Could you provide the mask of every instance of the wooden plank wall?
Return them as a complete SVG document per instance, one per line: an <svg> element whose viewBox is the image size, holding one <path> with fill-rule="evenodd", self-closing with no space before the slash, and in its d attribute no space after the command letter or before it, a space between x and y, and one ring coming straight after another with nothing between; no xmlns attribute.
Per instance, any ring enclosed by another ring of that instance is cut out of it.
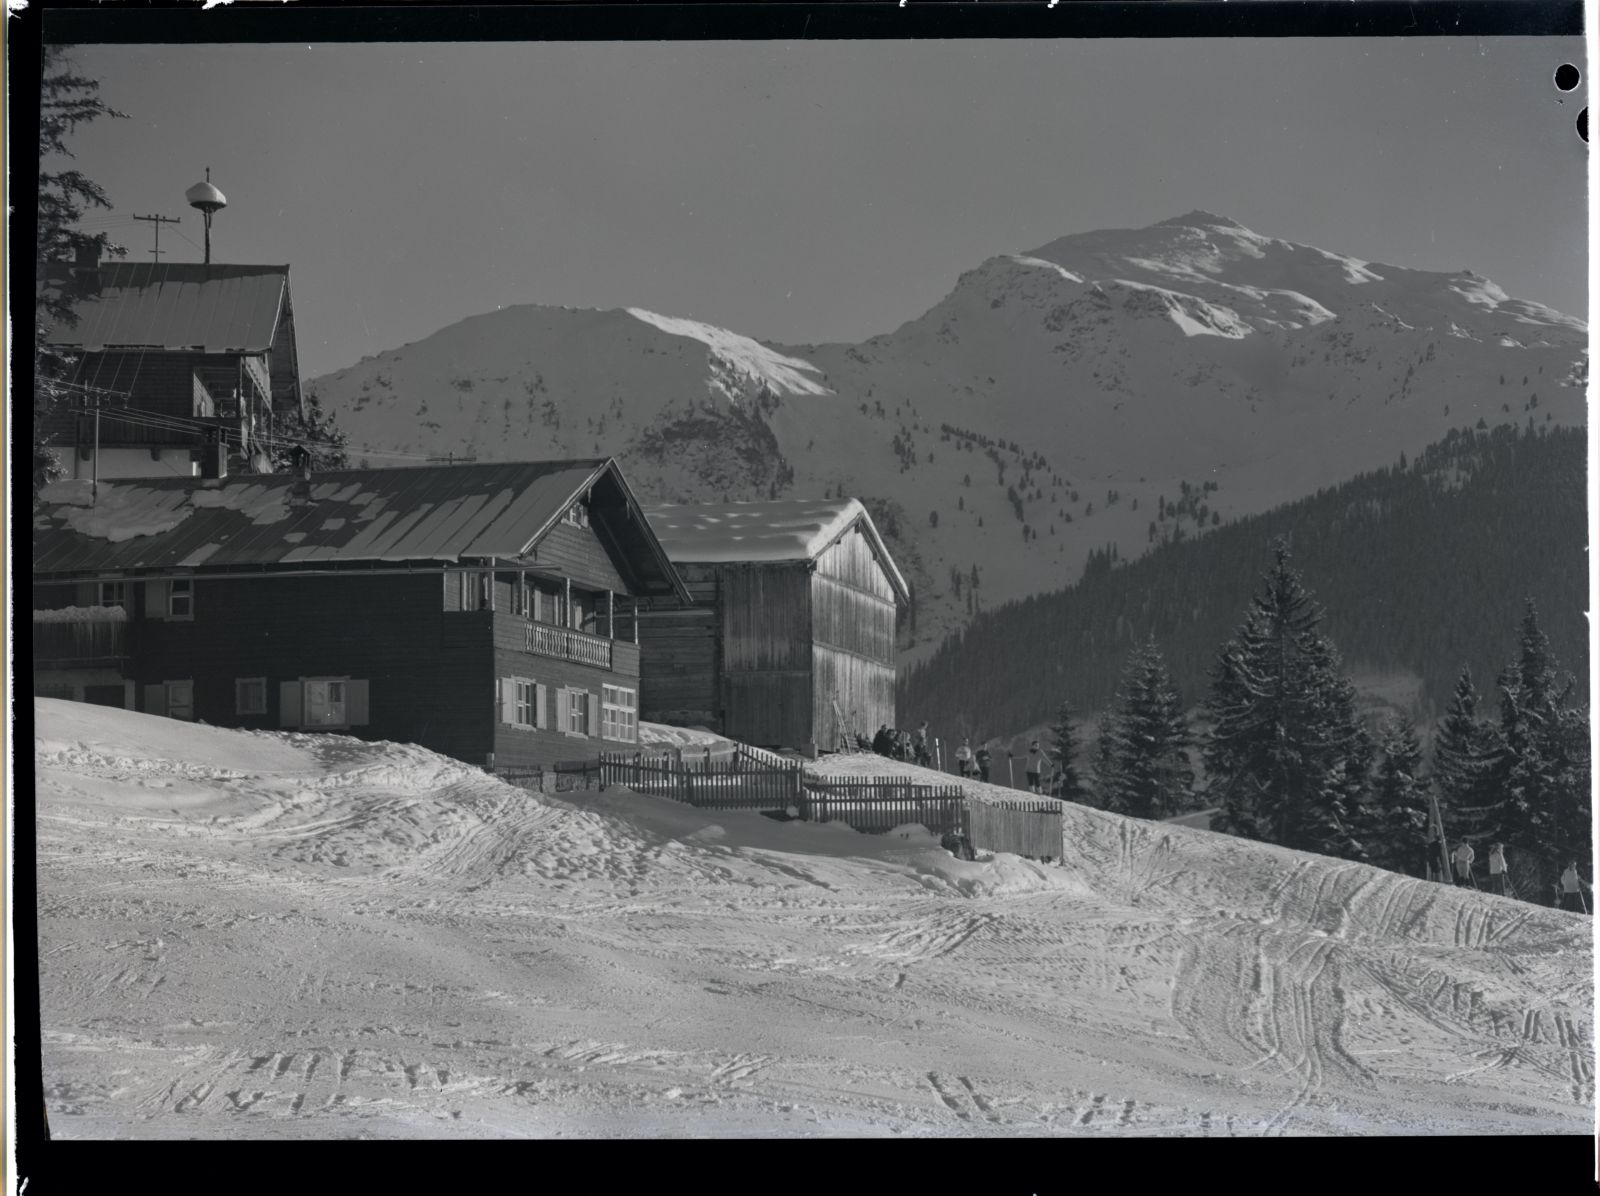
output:
<svg viewBox="0 0 1600 1196"><path fill-rule="evenodd" d="M641 609L639 630L641 695L641 718L650 721L721 729L719 579L715 568L703 565L682 565L677 569L695 603L693 607L670 606Z"/></svg>
<svg viewBox="0 0 1600 1196"><path fill-rule="evenodd" d="M425 574L414 577L339 577L196 580L193 622L143 619L144 585L133 584L136 645L128 676L138 682L141 704L146 683L192 679L196 718L217 726L278 729L279 682L306 676L348 676L369 681L369 725L349 732L364 738L415 742L480 766L493 746L492 612L447 612L441 609L440 577ZM236 714L235 678L266 677L267 711L261 715Z"/></svg>
<svg viewBox="0 0 1600 1196"><path fill-rule="evenodd" d="M592 528L583 529L559 521L535 546L534 557L540 565L558 571L564 576L571 576L575 585L594 590L609 590L624 595L628 589L609 553Z"/></svg>
<svg viewBox="0 0 1600 1196"><path fill-rule="evenodd" d="M810 579L805 563L769 565L733 564L720 567L724 733L741 741L765 747L785 746L799 748L813 741Z"/></svg>
<svg viewBox="0 0 1600 1196"><path fill-rule="evenodd" d="M854 528L819 556L811 584L814 649L813 698L813 742L830 751L839 747L835 701L843 713L851 733L870 737L882 723L896 723L894 645L896 610L894 591L864 535Z"/></svg>

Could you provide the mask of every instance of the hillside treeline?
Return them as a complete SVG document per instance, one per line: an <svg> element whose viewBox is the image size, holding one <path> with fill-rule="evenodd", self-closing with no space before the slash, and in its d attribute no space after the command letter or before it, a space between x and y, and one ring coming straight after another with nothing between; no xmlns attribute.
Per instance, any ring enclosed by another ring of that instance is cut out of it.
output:
<svg viewBox="0 0 1600 1196"><path fill-rule="evenodd" d="M1138 560L1120 564L1097 552L1077 585L983 612L920 666L901 673L898 716L902 726L928 720L945 733L987 738L1045 724L1063 699L1080 711L1102 710L1110 703L1131 648L1151 636L1159 643L1184 702L1200 701L1220 644L1230 637L1261 579L1269 543L1281 536L1291 544L1298 569L1327 613L1324 629L1352 671L1410 672L1422 678L1426 718L1443 710L1463 665L1480 677L1495 677L1515 652L1514 621L1526 598L1535 601L1555 653L1579 677L1587 672L1585 432L1580 428L1480 428L1456 430L1418 456L1260 515L1233 521L1196 540L1163 545Z"/></svg>

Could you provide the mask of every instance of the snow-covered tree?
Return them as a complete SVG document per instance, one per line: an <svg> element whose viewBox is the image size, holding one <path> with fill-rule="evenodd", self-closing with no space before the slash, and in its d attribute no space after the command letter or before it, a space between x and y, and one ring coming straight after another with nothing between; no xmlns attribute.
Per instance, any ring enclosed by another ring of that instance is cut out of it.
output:
<svg viewBox="0 0 1600 1196"><path fill-rule="evenodd" d="M1373 746L1356 713L1354 688L1343 674L1337 650L1318 630L1324 616L1291 566L1288 544L1281 539L1273 544L1274 563L1235 637L1222 648L1214 668L1207 707L1211 725L1203 747L1211 800L1219 807L1218 825L1232 833L1301 849L1356 858L1363 856L1357 833Z"/></svg>

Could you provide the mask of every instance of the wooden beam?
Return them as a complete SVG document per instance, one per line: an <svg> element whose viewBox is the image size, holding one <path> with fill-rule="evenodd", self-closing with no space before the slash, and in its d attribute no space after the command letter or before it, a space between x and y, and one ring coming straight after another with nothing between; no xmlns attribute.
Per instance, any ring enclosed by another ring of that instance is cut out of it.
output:
<svg viewBox="0 0 1600 1196"><path fill-rule="evenodd" d="M614 592L608 589L607 596L608 636L609 639L615 639L615 596Z"/></svg>

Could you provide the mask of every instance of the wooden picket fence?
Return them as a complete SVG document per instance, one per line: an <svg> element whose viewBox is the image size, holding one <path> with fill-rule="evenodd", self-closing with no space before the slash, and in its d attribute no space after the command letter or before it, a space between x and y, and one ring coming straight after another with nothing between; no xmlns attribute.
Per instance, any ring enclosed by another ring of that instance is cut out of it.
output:
<svg viewBox="0 0 1600 1196"><path fill-rule="evenodd" d="M702 809L729 809L780 810L796 803L801 793L802 761L773 762L757 758L737 744L733 751L718 755L708 751L676 751L665 753L601 753L598 763L601 788L614 785L642 793L668 797Z"/></svg>
<svg viewBox="0 0 1600 1196"><path fill-rule="evenodd" d="M807 777L804 783L805 790L798 806L802 819L818 822L842 821L856 830L867 833L882 833L902 824L919 823L935 834L965 833L965 800L961 787L954 785L931 785L899 780L864 780L822 779Z"/></svg>
<svg viewBox="0 0 1600 1196"><path fill-rule="evenodd" d="M1035 859L1059 859L1063 853L1063 832L1062 803L1054 800L1042 801L1007 800L985 801L972 800L968 803L969 837L974 849L1011 853Z"/></svg>

